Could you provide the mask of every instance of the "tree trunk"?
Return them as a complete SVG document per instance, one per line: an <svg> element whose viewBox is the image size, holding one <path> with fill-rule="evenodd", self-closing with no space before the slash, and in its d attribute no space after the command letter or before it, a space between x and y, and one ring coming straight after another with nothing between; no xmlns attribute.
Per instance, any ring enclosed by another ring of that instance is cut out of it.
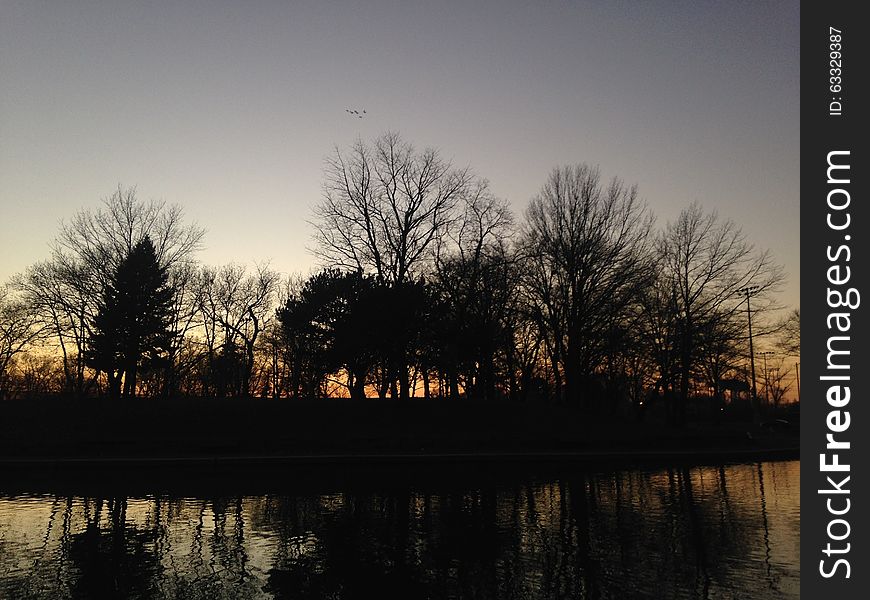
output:
<svg viewBox="0 0 870 600"><path fill-rule="evenodd" d="M577 406L582 406L587 411L591 409L591 400L588 396L588 393L584 398L580 388L581 372L579 354L576 343L572 335L568 342L568 346L567 357L565 367L565 389L567 402L572 405Z"/></svg>
<svg viewBox="0 0 870 600"><path fill-rule="evenodd" d="M366 369L358 368L355 370L349 370L349 386L351 398L357 400L362 400L366 398L365 393L365 389Z"/></svg>
<svg viewBox="0 0 870 600"><path fill-rule="evenodd" d="M126 398L130 398L135 397L137 370L137 361L128 358L128 362L124 372L124 389L123 396Z"/></svg>
<svg viewBox="0 0 870 600"><path fill-rule="evenodd" d="M427 400L431 399L430 384L429 375L428 371L424 365L421 369L422 378L424 393L424 398Z"/></svg>
<svg viewBox="0 0 870 600"><path fill-rule="evenodd" d="M689 335L684 333L681 355L680 378L680 390L676 400L676 424L683 427L686 423L686 407L688 400L690 383L692 350L691 347L691 339ZM689 327L689 323L687 323L687 328Z"/></svg>
<svg viewBox="0 0 870 600"><path fill-rule="evenodd" d="M121 395L121 373L116 374L113 369L106 372L108 389L110 399L116 401L120 399Z"/></svg>
<svg viewBox="0 0 870 600"><path fill-rule="evenodd" d="M403 366L399 373L399 384L400 398L404 400L410 399L410 375L407 368Z"/></svg>

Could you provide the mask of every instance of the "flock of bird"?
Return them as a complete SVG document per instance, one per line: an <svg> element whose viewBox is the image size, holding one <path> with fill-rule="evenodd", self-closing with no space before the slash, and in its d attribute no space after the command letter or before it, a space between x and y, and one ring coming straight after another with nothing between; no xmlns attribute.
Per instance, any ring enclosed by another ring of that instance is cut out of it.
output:
<svg viewBox="0 0 870 600"><path fill-rule="evenodd" d="M346 112L352 116L357 116L358 118L362 118L366 114L366 110L364 108L361 112L356 110L350 109L345 109Z"/></svg>

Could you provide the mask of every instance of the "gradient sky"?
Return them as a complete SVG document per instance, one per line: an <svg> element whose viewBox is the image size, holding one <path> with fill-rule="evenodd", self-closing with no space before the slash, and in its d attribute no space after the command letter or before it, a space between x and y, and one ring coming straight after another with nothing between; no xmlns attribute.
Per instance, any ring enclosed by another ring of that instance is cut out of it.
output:
<svg viewBox="0 0 870 600"><path fill-rule="evenodd" d="M799 10L798 2L369 2L365 3L285 2L55 2L1 0L0 21L0 282L48 254L59 223L123 186L136 186L140 197L182 204L189 219L208 229L200 259L211 264L270 259L277 270L306 272L313 266L308 219L321 194L323 160L334 149L393 130L419 147L434 146L460 166L469 165L521 214L555 165L580 162L599 165L603 174L635 183L663 226L694 200L741 225L752 243L771 250L790 275L781 300L796 307L799 301ZM367 109L366 119L351 118L344 109Z"/></svg>

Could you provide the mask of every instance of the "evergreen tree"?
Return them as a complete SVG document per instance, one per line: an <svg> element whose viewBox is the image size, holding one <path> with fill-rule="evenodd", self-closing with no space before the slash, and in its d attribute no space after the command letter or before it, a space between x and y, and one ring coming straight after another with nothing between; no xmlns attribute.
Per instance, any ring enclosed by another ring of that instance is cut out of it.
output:
<svg viewBox="0 0 870 600"><path fill-rule="evenodd" d="M165 361L172 341L171 324L171 305L174 292L168 282L167 269L159 264L154 246L147 234L119 264L105 288L92 324L92 332L88 348L88 359L92 367L107 373L110 395L115 398L122 397L122 379L124 397L135 396L137 376L143 372L160 366Z"/></svg>

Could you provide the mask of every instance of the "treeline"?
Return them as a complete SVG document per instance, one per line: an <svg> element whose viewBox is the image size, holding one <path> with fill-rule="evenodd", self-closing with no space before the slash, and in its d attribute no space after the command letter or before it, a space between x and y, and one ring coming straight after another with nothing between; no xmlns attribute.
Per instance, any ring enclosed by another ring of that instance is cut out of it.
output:
<svg viewBox="0 0 870 600"><path fill-rule="evenodd" d="M321 397L327 395L572 402L590 409L625 409L656 396L671 398L675 416L683 419L687 399L694 395L722 396L725 381L746 381L748 302L756 335L769 334L774 327L765 317L784 274L767 253L755 250L736 225L693 204L659 230L634 186L601 177L597 168L582 164L555 168L519 221L470 169L457 169L434 150L419 151L392 133L367 144L361 141L327 160L323 198L315 210L313 250L323 269L311 275L283 277L263 263L252 270L239 265L203 266L194 259L205 231L184 221L180 207L138 200L134 189L119 188L98 210L83 210L63 226L51 246L51 257L30 267L5 287L0 308L2 335L0 391L4 397L62 392L74 396Z"/></svg>

